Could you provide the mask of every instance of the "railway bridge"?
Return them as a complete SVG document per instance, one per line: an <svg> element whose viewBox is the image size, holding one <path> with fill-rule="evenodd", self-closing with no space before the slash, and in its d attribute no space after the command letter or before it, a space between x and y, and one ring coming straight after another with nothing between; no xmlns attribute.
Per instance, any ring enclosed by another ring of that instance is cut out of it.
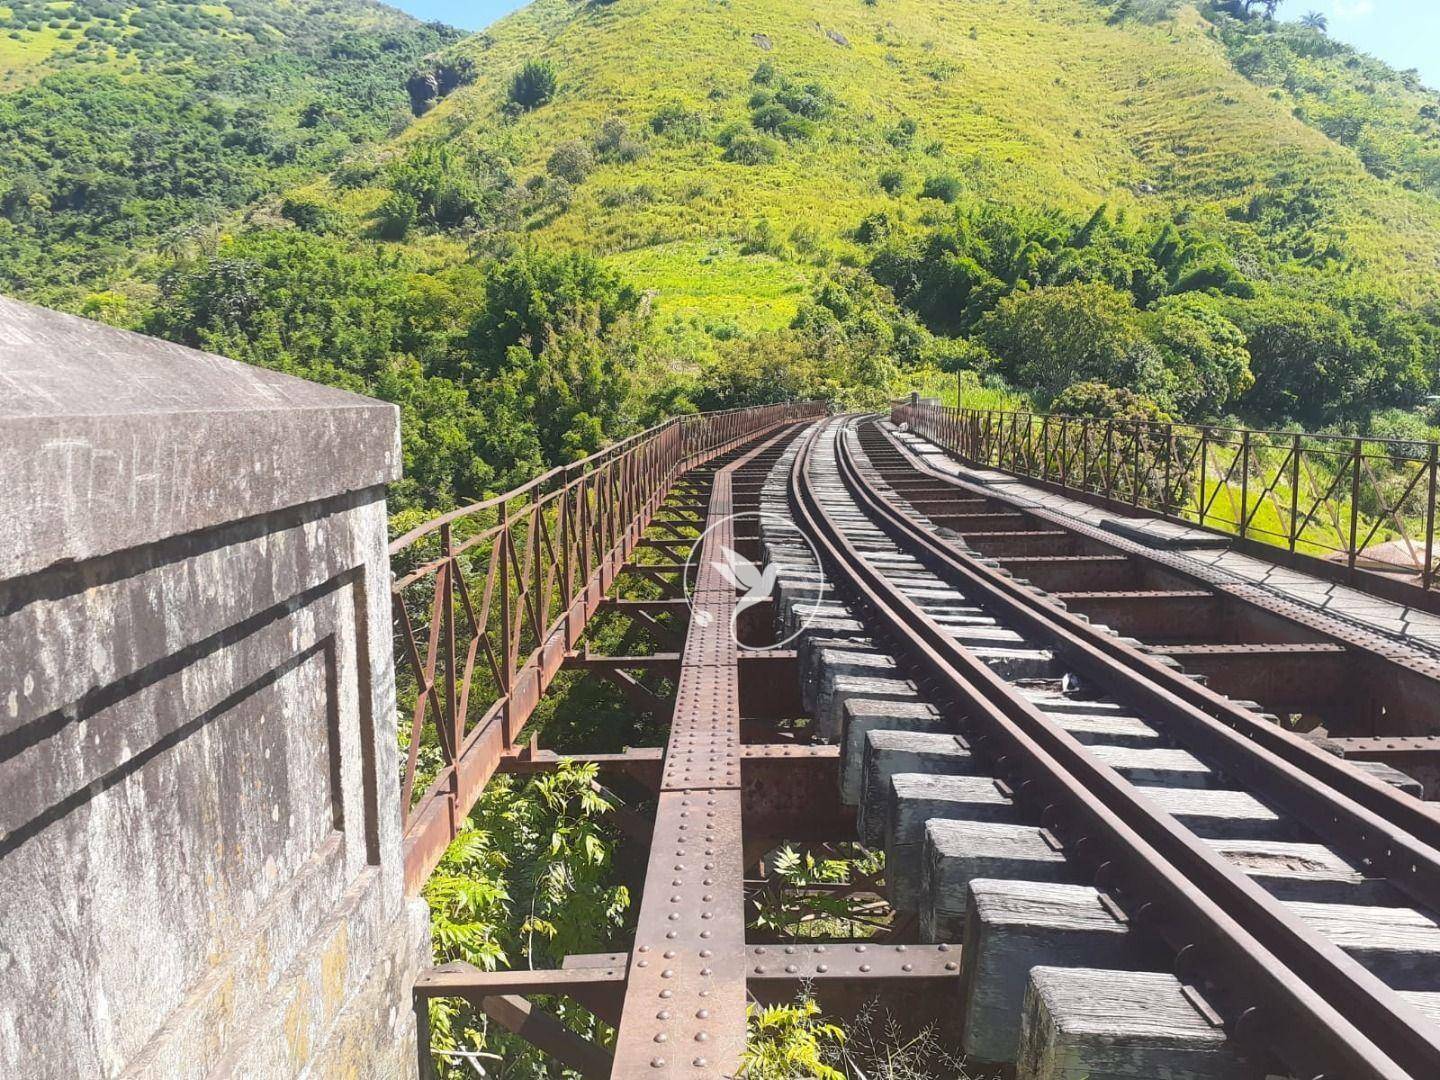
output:
<svg viewBox="0 0 1440 1080"><path fill-rule="evenodd" d="M836 415L817 402L678 417L583 460L389 538L384 497L402 462L394 407L0 298L0 929L0 1076L413 1076L436 1068L427 1026L434 998L461 998L584 1077L733 1076L746 1048L746 1006L809 994L842 1021L875 1000L977 1063L1022 1079L1440 1076L1440 817L1440 600L1433 587L1437 448L1271 433L971 412L910 398L880 413ZM422 888L492 776L546 772L568 757L592 762L620 798L638 898L633 933L615 952L569 956L555 969L490 971L433 962ZM871 899L864 935L784 936L754 927L753 896L782 845L851 843L883 854L883 868L836 889ZM663 720L664 743L580 756L545 742L540 706L566 673L609 681L635 710ZM614 1037L584 1038L554 1016L557 998L589 1009ZM606 655L588 635L600 618L624 621L634 650Z"/></svg>

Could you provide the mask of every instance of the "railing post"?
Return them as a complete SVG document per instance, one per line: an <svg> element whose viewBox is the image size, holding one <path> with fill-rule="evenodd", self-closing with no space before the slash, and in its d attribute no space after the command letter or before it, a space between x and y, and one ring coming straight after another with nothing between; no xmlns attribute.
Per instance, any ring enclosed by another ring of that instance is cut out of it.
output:
<svg viewBox="0 0 1440 1080"><path fill-rule="evenodd" d="M1114 428L1114 420L1109 418L1106 422L1103 462L1102 466L1105 480L1104 495L1107 500L1112 499L1114 472L1113 466L1114 448L1113 442Z"/></svg>
<svg viewBox="0 0 1440 1080"><path fill-rule="evenodd" d="M1363 448L1362 438L1356 437L1354 441L1351 490L1349 550L1347 564L1353 578L1357 554L1358 511L1361 459Z"/></svg>
<svg viewBox="0 0 1440 1080"><path fill-rule="evenodd" d="M1241 497L1240 520L1238 524L1238 533L1241 538L1245 538L1248 528L1248 502L1250 443L1250 431L1246 429L1242 431L1241 450Z"/></svg>
<svg viewBox="0 0 1440 1080"><path fill-rule="evenodd" d="M1062 415L1060 438L1061 443L1060 458L1060 483L1062 487L1068 487L1068 417Z"/></svg>
<svg viewBox="0 0 1440 1080"><path fill-rule="evenodd" d="M1140 435L1145 426L1139 421L1135 421L1133 426L1132 443L1132 506L1138 507L1140 500Z"/></svg>
<svg viewBox="0 0 1440 1080"><path fill-rule="evenodd" d="M509 528L508 511L509 507L507 499L499 505L499 526L495 541L498 545L500 596L499 594L501 631L500 690L504 697L502 735L505 746L510 747L513 738L510 694L512 683L513 658L512 654L509 549L508 536Z"/></svg>
<svg viewBox="0 0 1440 1080"><path fill-rule="evenodd" d="M1437 444L1433 442L1429 445L1428 464L1428 493L1425 538L1425 563L1422 574L1422 588L1429 589L1433 583L1434 539L1436 516L1437 486L1437 467L1440 463L1437 459Z"/></svg>
<svg viewBox="0 0 1440 1080"><path fill-rule="evenodd" d="M1302 445L1300 433L1296 433L1292 439L1291 485L1292 489L1290 512L1289 549L1293 554L1297 550L1299 521L1298 511Z"/></svg>
<svg viewBox="0 0 1440 1080"><path fill-rule="evenodd" d="M566 620L567 648L570 640L569 614L573 599L573 563L571 549L572 528L571 511L571 501L574 494L567 469L562 478L561 496L559 500L559 530L561 554L561 597L562 609L567 613Z"/></svg>
<svg viewBox="0 0 1440 1080"><path fill-rule="evenodd" d="M1209 428L1201 428L1201 437L1199 452L1199 485L1198 508L1198 524L1203 527L1205 522L1207 507L1208 459L1208 446Z"/></svg>
<svg viewBox="0 0 1440 1080"><path fill-rule="evenodd" d="M1164 482L1161 511L1167 518L1171 516L1171 508L1174 502L1172 498L1172 468L1174 445L1174 426L1171 422L1167 427L1164 473Z"/></svg>
<svg viewBox="0 0 1440 1080"><path fill-rule="evenodd" d="M442 739L442 745L448 741L451 768L450 785L452 794L458 801L459 791L459 770L457 765L461 744L460 720L457 707L455 622L454 613L455 576L460 571L453 550L451 527L447 522L440 530L441 551L445 561L445 573L437 576L437 587L443 586L441 613L445 646L445 698L446 702L445 721L449 728L448 739Z"/></svg>

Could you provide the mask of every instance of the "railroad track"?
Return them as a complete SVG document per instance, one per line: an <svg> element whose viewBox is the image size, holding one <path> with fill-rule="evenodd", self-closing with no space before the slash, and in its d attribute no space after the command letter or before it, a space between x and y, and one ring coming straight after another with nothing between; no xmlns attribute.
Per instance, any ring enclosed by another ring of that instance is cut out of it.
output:
<svg viewBox="0 0 1440 1080"><path fill-rule="evenodd" d="M820 739L841 744L842 798L857 806L862 840L885 846L890 900L926 941L961 941L962 1042L977 1059L1016 1063L1019 1077L1155 1076L1440 1077L1440 817L1382 769L1359 770L1277 723L1272 711L1301 722L1359 705L1390 722L1425 722L1425 684L1390 678L1397 658L1353 636L1338 642L1314 622L1197 587L1172 568L1023 510L931 471L871 418L843 417L816 427L777 458L761 491L763 553L776 571L776 616L782 636L800 631L801 690ZM1227 625L1231 640L1202 640Z"/></svg>

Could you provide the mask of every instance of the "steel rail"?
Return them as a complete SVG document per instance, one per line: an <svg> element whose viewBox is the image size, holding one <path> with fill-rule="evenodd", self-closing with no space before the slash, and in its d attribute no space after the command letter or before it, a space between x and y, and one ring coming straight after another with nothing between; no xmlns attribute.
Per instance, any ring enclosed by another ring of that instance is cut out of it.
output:
<svg viewBox="0 0 1440 1080"><path fill-rule="evenodd" d="M1201 690L1260 733L1286 734L1219 695L1043 600L1040 596L936 537L885 501L855 465L844 433L836 450L841 474L857 503L898 543L942 566L941 577L1030 636L1038 637L1080 673L1155 718L1165 720L1190 749L1211 755L1217 764L1370 868L1380 861L1391 883L1431 909L1440 905L1440 853L1331 787L1317 785L1315 777L1275 754L1172 693L1162 682ZM1411 1029L1418 1020L1424 1040L1440 1052L1440 1029L1338 948L1271 900L1275 916L1335 958L1366 975L1334 1002L1338 1008L1372 1010L1367 994L1379 986L1407 1016ZM1435 823L1420 801L1363 777L1392 794L1402 810L1414 805L1422 825ZM1291 735L1301 748L1346 776L1361 774ZM1307 969L1315 958L1292 953ZM1006 684L982 665L977 666L1002 686ZM1237 873L1259 895L1269 895ZM1372 835L1381 840L1378 853Z"/></svg>
<svg viewBox="0 0 1440 1080"><path fill-rule="evenodd" d="M1440 810L1348 765L1298 735L1265 720L1216 691L1157 661L1154 657L1083 620L898 515L891 515L909 538L958 578L957 587L984 592L986 601L1029 632L1043 637L1083 674L1101 676L1136 705L1156 711L1203 744L1202 752L1212 753L1237 775L1254 778L1246 762L1261 759L1285 785L1280 794L1301 801L1286 808L1306 821L1320 821L1337 830L1335 839L1423 904L1440 910ZM975 494L971 487L906 455L918 474L945 481L959 491ZM1316 802L1314 783L1324 784L1334 795Z"/></svg>
<svg viewBox="0 0 1440 1080"><path fill-rule="evenodd" d="M811 462L818 431L800 448L790 482L795 512L832 565L867 602L879 624L956 700L969 705L971 726L984 730L974 749L1017 778L1017 796L1043 808L1042 824L1071 836L1075 857L1098 866L1099 883L1126 882L1126 897L1156 930L1182 958L1198 958L1215 977L1240 1038L1260 1037L1303 1076L1420 1077L1440 1072L1440 1045L1429 1022L1344 952L1299 923L1257 885L1151 803L958 644L940 626L863 559L821 503L811 484ZM1359 1013L1353 1023L1339 1008Z"/></svg>

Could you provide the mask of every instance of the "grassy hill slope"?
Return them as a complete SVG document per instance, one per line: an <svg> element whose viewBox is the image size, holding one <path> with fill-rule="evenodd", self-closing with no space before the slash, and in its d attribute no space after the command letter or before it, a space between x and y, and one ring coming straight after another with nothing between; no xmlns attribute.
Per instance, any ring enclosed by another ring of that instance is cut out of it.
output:
<svg viewBox="0 0 1440 1080"><path fill-rule="evenodd" d="M678 410L815 395L872 407L902 388L954 386L957 371L1002 401L1015 391L1071 410L1305 424L1420 438L1428 434L1425 398L1440 388L1440 97L1313 30L1225 15L1226 1L1116 0L539 0L485 32L464 38L356 0L238 0L200 7L153 0L99 17L88 48L67 39L0 94L0 289L397 402L402 409L407 480L391 492L401 516L474 498ZM20 35L38 50L49 21Z"/></svg>
<svg viewBox="0 0 1440 1080"><path fill-rule="evenodd" d="M541 0L452 50L473 60L478 76L401 136L396 149L437 138L512 160L517 179L543 174L548 157L563 142L593 140L606 118L619 117L645 144L639 161L602 164L570 193L565 209L544 205L526 218L526 230L542 241L600 252L639 286L656 290L658 309L715 320L732 315L748 326L781 325L793 315L808 267L856 255L846 237L864 217L879 210L917 221L938 208L918 193L927 178L954 177L963 192L1012 203L1069 207L1087 213L1102 201L1138 214L1194 215L1239 248L1290 242L1242 220L1254 200L1294 198L1301 184L1317 207L1306 244L1332 245L1361 272L1383 274L1398 294L1414 301L1434 295L1440 275L1440 199L1369 172L1359 152L1294 115L1294 102L1241 74L1212 25L1186 5L1156 24L1111 20L1111 7L1086 0L728 0L620 0L607 4ZM729 124L750 124L754 72L765 63L780 80L820 87L835 99L810 138L776 140L774 162L733 164L717 141ZM554 61L560 83L553 102L511 121L503 115L509 79L536 55ZM374 209L382 192L362 189L343 198L353 212ZM879 187L885 170L897 170L907 194L894 198ZM666 116L684 113L679 134L656 135Z"/></svg>
<svg viewBox="0 0 1440 1080"><path fill-rule="evenodd" d="M329 170L360 145L380 141L410 118L406 80L424 56L460 36L367 0L237 0L203 4L158 0L123 5L102 0L10 0L0 8L0 288L73 307L90 291L136 276L144 256L158 249L175 251L257 197Z"/></svg>

